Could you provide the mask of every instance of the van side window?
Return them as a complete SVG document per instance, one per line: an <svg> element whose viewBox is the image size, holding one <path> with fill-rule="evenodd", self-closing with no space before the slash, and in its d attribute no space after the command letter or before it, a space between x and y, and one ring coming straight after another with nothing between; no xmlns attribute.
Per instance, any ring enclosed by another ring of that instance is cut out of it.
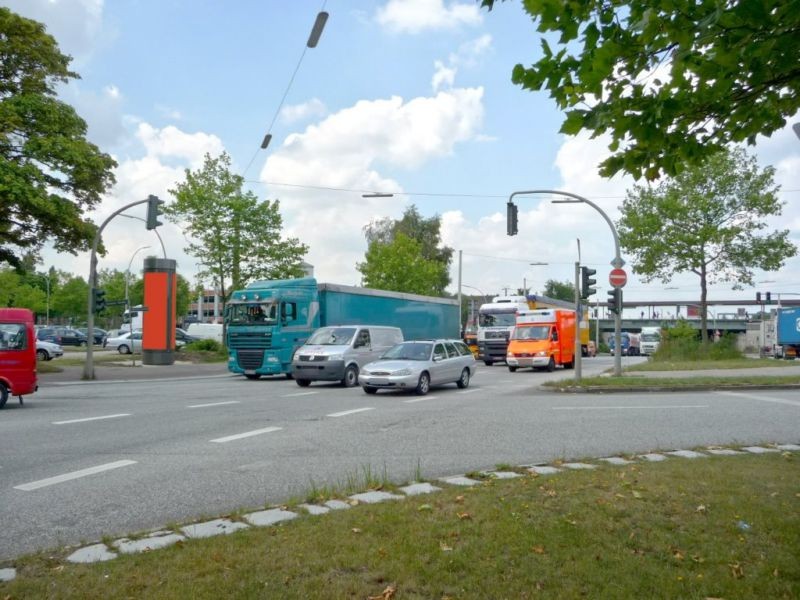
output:
<svg viewBox="0 0 800 600"><path fill-rule="evenodd" d="M355 342L354 347L370 347L370 335L369 330L365 329L361 329L358 334Z"/></svg>
<svg viewBox="0 0 800 600"><path fill-rule="evenodd" d="M553 329L552 331L551 338L552 341L558 341L558 334L557 330Z"/></svg>
<svg viewBox="0 0 800 600"><path fill-rule="evenodd" d="M454 358L458 356L459 355L457 350L454 344L449 342L445 342L445 347L447 351L448 355L448 358Z"/></svg>
<svg viewBox="0 0 800 600"><path fill-rule="evenodd" d="M27 346L26 341L27 337L24 325L16 324L4 324L0 326L0 349L15 350L24 350Z"/></svg>

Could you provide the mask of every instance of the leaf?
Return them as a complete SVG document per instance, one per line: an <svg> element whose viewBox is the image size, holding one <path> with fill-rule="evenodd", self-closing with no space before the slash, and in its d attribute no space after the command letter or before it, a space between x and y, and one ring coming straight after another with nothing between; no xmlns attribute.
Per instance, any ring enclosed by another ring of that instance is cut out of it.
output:
<svg viewBox="0 0 800 600"><path fill-rule="evenodd" d="M433 507L429 504L422 504L416 509L420 512L427 511L431 511Z"/></svg>
<svg viewBox="0 0 800 600"><path fill-rule="evenodd" d="M358 528L353 528L350 530L354 533L358 534L362 532L362 529Z"/></svg>
<svg viewBox="0 0 800 600"><path fill-rule="evenodd" d="M707 511L707 509L705 505L698 505L696 509L696 513L697 512L705 514Z"/></svg>
<svg viewBox="0 0 800 600"><path fill-rule="evenodd" d="M544 547L540 545L539 545L531 547L533 548L530 549L536 554L542 555L546 553Z"/></svg>
<svg viewBox="0 0 800 600"><path fill-rule="evenodd" d="M368 600L390 600L394 597L396 590L396 586L388 585L379 596L368 596Z"/></svg>
<svg viewBox="0 0 800 600"><path fill-rule="evenodd" d="M744 577L744 573L743 568L737 561L736 563L728 564L731 569L732 576L736 579L740 579Z"/></svg>
<svg viewBox="0 0 800 600"><path fill-rule="evenodd" d="M471 514L467 512L463 512L461 513L457 513L458 518L461 520L471 520L472 518Z"/></svg>
<svg viewBox="0 0 800 600"><path fill-rule="evenodd" d="M640 499L643 497L641 493L633 489L631 493L634 498Z"/></svg>
<svg viewBox="0 0 800 600"><path fill-rule="evenodd" d="M445 552L449 552L453 550L453 548L445 543L446 542L440 542L440 549Z"/></svg>
<svg viewBox="0 0 800 600"><path fill-rule="evenodd" d="M457 503L463 503L465 497L462 495L458 495L460 496L456 496L454 501Z"/></svg>

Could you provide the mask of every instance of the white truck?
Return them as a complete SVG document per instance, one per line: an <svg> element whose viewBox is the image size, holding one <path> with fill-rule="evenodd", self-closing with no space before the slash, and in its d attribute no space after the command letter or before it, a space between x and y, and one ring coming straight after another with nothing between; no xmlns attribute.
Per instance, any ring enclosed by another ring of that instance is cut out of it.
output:
<svg viewBox="0 0 800 600"><path fill-rule="evenodd" d="M657 351L661 340L661 327L643 327L639 336L640 344L639 343L641 355L651 355Z"/></svg>
<svg viewBox="0 0 800 600"><path fill-rule="evenodd" d="M505 362L510 337L516 324L517 312L530 309L526 296L498 296L493 298L492 302L483 304L479 308L477 333L478 359L483 361L488 367L495 362Z"/></svg>

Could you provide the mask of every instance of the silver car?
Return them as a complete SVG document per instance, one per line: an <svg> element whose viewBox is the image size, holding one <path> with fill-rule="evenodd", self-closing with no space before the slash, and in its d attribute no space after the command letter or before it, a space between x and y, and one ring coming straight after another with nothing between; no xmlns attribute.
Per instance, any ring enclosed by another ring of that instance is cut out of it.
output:
<svg viewBox="0 0 800 600"><path fill-rule="evenodd" d="M477 368L477 363L468 347L460 340L433 340L404 342L393 347L383 354L379 360L369 363L362 368L358 379L359 383L367 394L374 394L380 389L412 391L420 395L427 394L431 386L454 383L460 388L467 388Z"/></svg>
<svg viewBox="0 0 800 600"><path fill-rule="evenodd" d="M48 361L63 355L63 349L60 345L50 342L39 340L37 338L36 345L36 349L37 359L40 360Z"/></svg>
<svg viewBox="0 0 800 600"><path fill-rule="evenodd" d="M113 350L117 350L120 354L141 353L142 349L142 331L135 330L132 332L127 332L116 337L110 338L107 341L107 347Z"/></svg>

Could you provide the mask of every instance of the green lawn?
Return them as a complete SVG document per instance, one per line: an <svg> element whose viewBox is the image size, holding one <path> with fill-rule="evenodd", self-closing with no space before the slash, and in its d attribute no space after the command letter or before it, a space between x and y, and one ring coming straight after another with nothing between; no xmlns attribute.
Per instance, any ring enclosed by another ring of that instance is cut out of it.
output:
<svg viewBox="0 0 800 600"><path fill-rule="evenodd" d="M799 363L795 361L779 360L764 358L754 359L743 358L739 359L707 360L679 361L662 361L656 362L651 359L646 362L625 367L625 372L652 371L667 371L721 369L745 369L767 367L796 367Z"/></svg>
<svg viewBox="0 0 800 600"><path fill-rule="evenodd" d="M595 377L583 377L579 386L576 386L574 379L566 379L554 381L544 382L543 386L559 389L592 388L641 388L645 387L660 388L670 388L693 387L745 386L760 385L766 386L787 385L800 385L800 375L777 376L769 375L712 376L670 377L655 377L649 378L643 375L624 375L620 377L609 376Z"/></svg>

